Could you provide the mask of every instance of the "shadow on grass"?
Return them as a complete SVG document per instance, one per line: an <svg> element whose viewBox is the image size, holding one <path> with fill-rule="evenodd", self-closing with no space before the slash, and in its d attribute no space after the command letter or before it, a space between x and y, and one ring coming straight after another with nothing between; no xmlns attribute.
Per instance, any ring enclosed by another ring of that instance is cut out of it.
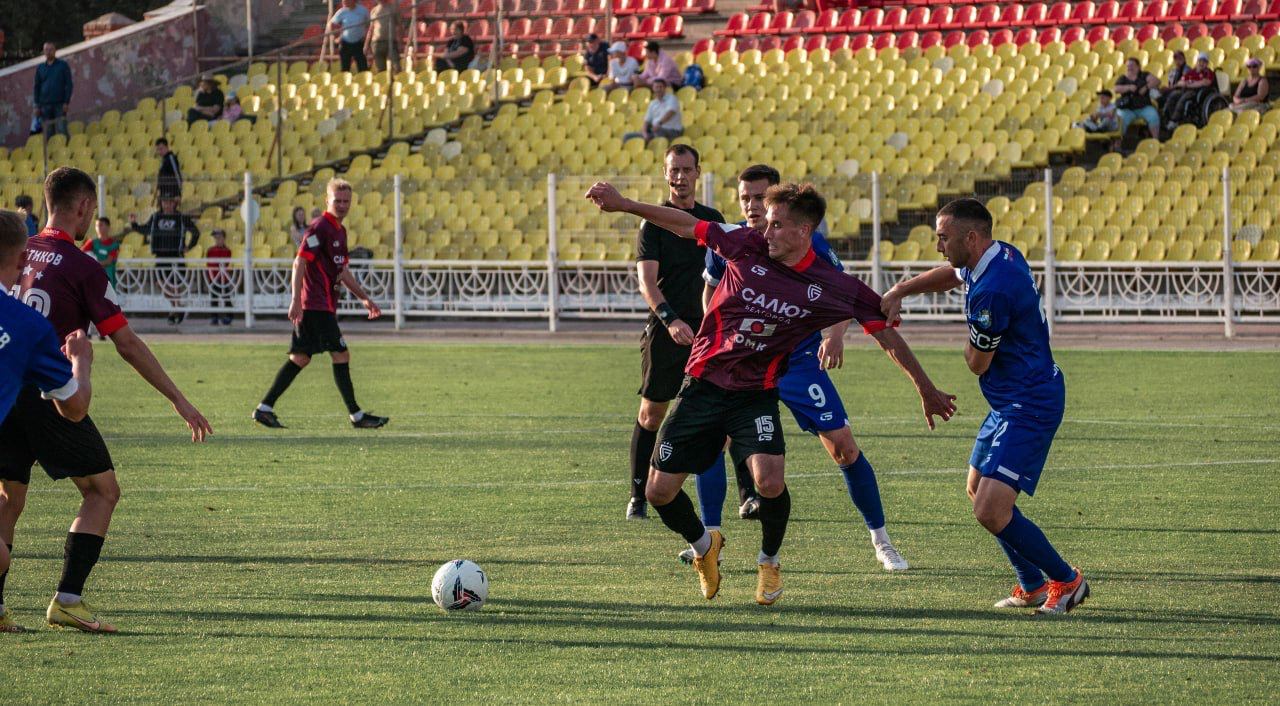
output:
<svg viewBox="0 0 1280 706"><path fill-rule="evenodd" d="M1043 530L1053 530L1079 532L1152 533L1173 533L1238 535L1242 534L1255 535L1280 535L1280 528L1209 528L1187 527L1153 527L1131 526L1127 527L1088 525L1063 525L1039 524ZM971 528L977 531L981 531L977 523L967 516L965 521L958 520L951 522L911 520L894 520L893 525L954 528L959 529ZM807 519L802 517L790 519L791 523L802 522L816 524L834 524L839 525L850 524L853 520L829 519Z"/></svg>
<svg viewBox="0 0 1280 706"><path fill-rule="evenodd" d="M259 564L294 565L352 565L375 566L417 566L434 567L457 557L452 556L410 559L406 558L385 558L344 556L228 555L111 555L103 558L103 563L150 563L195 564L212 563L234 565ZM517 559L483 558L483 564L529 566L603 566L606 562L595 562L558 559ZM64 556L51 554L23 554L16 558L61 561Z"/></svg>

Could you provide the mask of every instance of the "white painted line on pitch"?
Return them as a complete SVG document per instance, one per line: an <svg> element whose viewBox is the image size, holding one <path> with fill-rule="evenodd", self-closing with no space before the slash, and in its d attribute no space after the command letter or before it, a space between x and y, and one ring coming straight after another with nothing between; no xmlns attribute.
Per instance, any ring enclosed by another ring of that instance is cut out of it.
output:
<svg viewBox="0 0 1280 706"><path fill-rule="evenodd" d="M498 481L420 483L275 486L244 485L161 488L134 488L125 484L123 493L183 493L288 492L292 493L341 491L346 492L359 492L389 490L418 490L444 488L464 488L539 487L544 488L626 484L627 480L611 479L577 479L560 481L526 481L522 480ZM1201 461L1056 467L1045 469L1052 472L1072 471L1135 470L1162 468L1190 468L1216 466L1259 465L1280 464L1280 458ZM878 470L876 474L885 476L964 475L968 466L956 466L947 468ZM838 477L838 471L787 474L788 480ZM58 488L33 488L27 492L59 492Z"/></svg>

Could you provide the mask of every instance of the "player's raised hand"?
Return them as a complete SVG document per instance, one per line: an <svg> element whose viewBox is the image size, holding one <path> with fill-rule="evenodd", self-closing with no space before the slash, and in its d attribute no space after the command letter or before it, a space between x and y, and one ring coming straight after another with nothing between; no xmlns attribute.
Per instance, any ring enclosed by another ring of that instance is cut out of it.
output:
<svg viewBox="0 0 1280 706"><path fill-rule="evenodd" d="M61 351L68 360L73 361L79 360L86 363L93 361L93 351L91 341L82 330L75 330L65 338Z"/></svg>
<svg viewBox="0 0 1280 706"><path fill-rule="evenodd" d="M833 335L827 338L824 338L818 350L818 354L820 369L825 370L842 368L844 355L844 341L842 336L837 336Z"/></svg>
<svg viewBox="0 0 1280 706"><path fill-rule="evenodd" d="M668 332L674 342L679 345L692 345L694 338L694 333L690 326L682 320L678 319L668 326Z"/></svg>
<svg viewBox="0 0 1280 706"><path fill-rule="evenodd" d="M594 203L597 207L606 212L614 212L622 210L626 200L612 185L606 182L597 182L587 191L586 198Z"/></svg>
<svg viewBox="0 0 1280 706"><path fill-rule="evenodd" d="M934 430L937 426L933 418L936 414L944 421L949 421L957 409L954 403L956 396L934 388L921 393L923 412L930 430Z"/></svg>
<svg viewBox="0 0 1280 706"><path fill-rule="evenodd" d="M192 433L192 441L197 443L203 441L214 432L208 420L189 402L184 398L174 404L174 409L184 420Z"/></svg>
<svg viewBox="0 0 1280 706"><path fill-rule="evenodd" d="M382 315L382 311L376 302L371 299L366 299L362 302L368 312L368 319L373 320L378 318Z"/></svg>

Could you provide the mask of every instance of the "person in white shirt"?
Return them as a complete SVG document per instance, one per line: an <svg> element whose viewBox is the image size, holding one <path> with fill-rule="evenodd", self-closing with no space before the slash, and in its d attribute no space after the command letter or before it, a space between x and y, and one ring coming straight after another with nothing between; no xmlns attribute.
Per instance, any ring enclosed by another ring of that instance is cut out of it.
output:
<svg viewBox="0 0 1280 706"><path fill-rule="evenodd" d="M619 41L613 43L609 49L610 60L608 67L608 77L611 81L610 88L631 88L634 84L634 78L639 71L639 64L635 59L627 55L627 46L625 42Z"/></svg>
<svg viewBox="0 0 1280 706"><path fill-rule="evenodd" d="M657 137L672 139L683 135L684 129L679 101L663 79L656 79L652 85L653 96L647 108L642 132L630 132L623 136L624 141L635 138L642 138L647 142Z"/></svg>

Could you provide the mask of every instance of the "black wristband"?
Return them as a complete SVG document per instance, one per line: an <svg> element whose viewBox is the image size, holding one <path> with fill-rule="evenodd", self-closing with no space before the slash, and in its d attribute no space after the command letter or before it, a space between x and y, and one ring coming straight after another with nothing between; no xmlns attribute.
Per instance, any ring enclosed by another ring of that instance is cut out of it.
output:
<svg viewBox="0 0 1280 706"><path fill-rule="evenodd" d="M655 312L665 326L669 326L679 319L678 314L669 303L663 302L657 306Z"/></svg>

